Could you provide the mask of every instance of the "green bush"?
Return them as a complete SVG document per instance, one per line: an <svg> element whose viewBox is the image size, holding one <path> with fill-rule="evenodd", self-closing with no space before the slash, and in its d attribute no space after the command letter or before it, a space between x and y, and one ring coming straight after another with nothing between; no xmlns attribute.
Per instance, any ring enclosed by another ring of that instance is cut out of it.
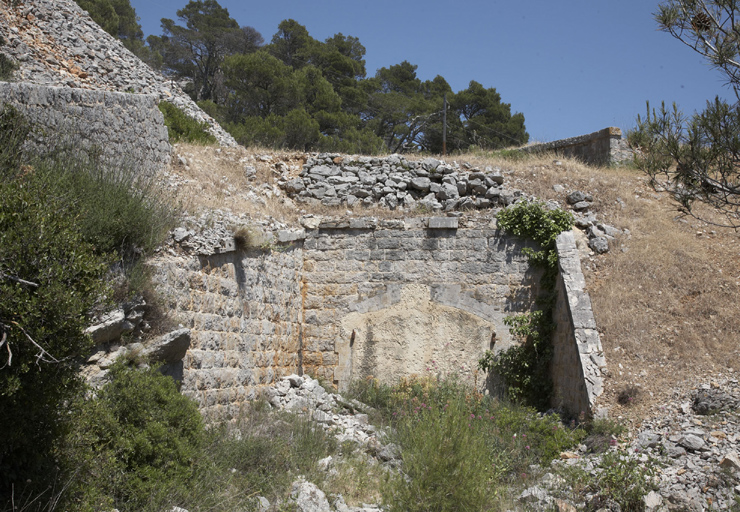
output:
<svg viewBox="0 0 740 512"><path fill-rule="evenodd" d="M388 487L383 489L384 501L392 510L407 511L435 511L484 510L489 491L487 442L480 429L463 397L458 396L441 405L433 401L429 403L411 400L413 407L407 407L399 411L402 417L396 422L397 439L402 448L403 472L409 477L409 481L401 477L393 479Z"/></svg>
<svg viewBox="0 0 740 512"><path fill-rule="evenodd" d="M557 252L555 242L558 235L562 232L571 229L573 225L573 218L572 214L561 209L548 209L543 203L538 202L520 203L512 207L501 210L497 215L498 227L511 234L532 240L541 246L539 251L524 247L523 251L529 258L531 263L546 269L552 280L557 266Z"/></svg>
<svg viewBox="0 0 740 512"><path fill-rule="evenodd" d="M35 172L53 189L66 196L68 201L75 206L77 212L77 224L87 240L94 245L98 253L116 253L125 261L150 252L159 245L176 222L177 212L158 187L153 178L138 175L133 168L124 164L117 167L105 165L97 155L85 160L75 159L62 154L37 162Z"/></svg>
<svg viewBox="0 0 740 512"><path fill-rule="evenodd" d="M582 429L569 429L562 426L557 415L539 415L532 409L504 403L479 394L453 380L411 379L394 386L382 386L371 380L354 383L353 388L356 396L376 398L374 405L394 429L393 440L401 446L404 476L393 477L382 490L385 504L392 510L498 510L510 484L527 478L530 464L546 465L562 451L578 443L586 435Z"/></svg>
<svg viewBox="0 0 740 512"><path fill-rule="evenodd" d="M98 510L102 507L113 507L123 510L139 511L149 507L170 506L187 494L189 483L195 474L197 461L205 441L205 432L200 414L195 403L178 392L175 381L153 369L139 370L119 364L113 366L110 372L110 381L92 399L79 401L71 410L73 426L62 452L68 474L74 474L67 502L77 510Z"/></svg>
<svg viewBox="0 0 740 512"><path fill-rule="evenodd" d="M161 101L158 106L164 117L164 122L168 129L170 143L187 142L205 144L214 144L217 142L215 137L208 132L208 125L197 121L188 116L176 106L166 101Z"/></svg>
<svg viewBox="0 0 740 512"><path fill-rule="evenodd" d="M50 454L53 442L64 433L62 411L66 402L81 391L77 373L79 361L89 350L92 341L82 332L90 320L86 317L96 306L103 306L112 291L104 280L115 260L136 270L135 260L157 245L175 218L173 211L153 188L144 187L129 168L104 167L94 155L83 160L70 159L71 146L43 158L28 154L22 145L33 129L14 109L5 107L0 114L0 278L0 417L11 418L0 441L0 503L4 503L12 489L20 482L31 481L28 492L40 492L55 475L54 461Z"/></svg>
<svg viewBox="0 0 740 512"><path fill-rule="evenodd" d="M0 502L13 483L30 479L35 481L48 473L50 443L60 434L59 409L63 401L78 393L77 360L90 348L90 339L82 333L87 323L86 314L107 289L102 279L109 267L110 259L97 253L78 228L76 208L30 171L26 177L0 182L0 340L0 417L5 418L0 444ZM23 284L18 278L34 284Z"/></svg>
<svg viewBox="0 0 740 512"><path fill-rule="evenodd" d="M653 479L657 474L657 462L651 459L643 461L622 451L613 450L605 453L596 469L598 473L596 478L590 478L589 490L603 497L616 501L624 512L638 512L644 510L643 497L647 495L650 491L658 488Z"/></svg>

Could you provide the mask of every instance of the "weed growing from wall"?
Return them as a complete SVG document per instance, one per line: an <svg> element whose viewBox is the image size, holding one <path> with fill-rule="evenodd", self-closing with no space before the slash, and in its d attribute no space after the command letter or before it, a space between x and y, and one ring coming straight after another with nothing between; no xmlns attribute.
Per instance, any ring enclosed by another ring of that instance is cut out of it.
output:
<svg viewBox="0 0 740 512"><path fill-rule="evenodd" d="M554 329L552 314L558 261L556 238L561 232L571 229L573 222L571 213L558 209L549 209L542 202L520 203L497 214L498 226L508 233L532 240L540 246L539 250L528 248L523 249L531 264L544 269L541 285L544 293L537 302L539 309L530 313L507 317L505 321L513 335L523 340L523 343L496 354L488 350L479 361L479 368L484 371L495 371L505 381L509 398L544 410L548 407L552 390L550 374L550 364L553 354L551 336Z"/></svg>

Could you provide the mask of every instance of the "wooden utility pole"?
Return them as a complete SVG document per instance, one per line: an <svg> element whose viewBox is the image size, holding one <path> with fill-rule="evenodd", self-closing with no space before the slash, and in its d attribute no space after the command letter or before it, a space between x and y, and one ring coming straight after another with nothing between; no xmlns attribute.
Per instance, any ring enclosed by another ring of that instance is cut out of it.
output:
<svg viewBox="0 0 740 512"><path fill-rule="evenodd" d="M443 147L443 153L442 151L443 156L446 156L446 141L447 119L447 96L445 92L443 102L443 139L442 143Z"/></svg>

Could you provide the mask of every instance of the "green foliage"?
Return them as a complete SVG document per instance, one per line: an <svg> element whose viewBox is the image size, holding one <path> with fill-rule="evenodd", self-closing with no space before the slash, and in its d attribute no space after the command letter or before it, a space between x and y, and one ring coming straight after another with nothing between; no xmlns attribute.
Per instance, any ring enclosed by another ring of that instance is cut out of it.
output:
<svg viewBox="0 0 740 512"><path fill-rule="evenodd" d="M320 485L325 475L317 468L317 461L337 451L336 440L307 418L287 413L275 413L255 402L237 425L238 433L228 426L214 427L208 432L203 430L199 414L190 400L178 394L171 379L160 375L156 370L139 371L118 365L111 381L95 399L77 401L69 416L74 418L73 427L59 455L74 475L66 505L73 510L98 510L115 507L122 511L162 511L176 504L192 510L221 510L252 509L254 495L266 496L272 502L287 496L293 481L300 474Z"/></svg>
<svg viewBox="0 0 740 512"><path fill-rule="evenodd" d="M130 261L136 257L150 252L160 244L175 223L176 213L168 199L161 195L152 178L138 176L135 170L122 163L119 167L105 166L97 155L83 162L66 156L43 160L36 165L36 173L48 181L52 187L65 194L74 202L77 214L77 224L87 241L93 244L98 253L117 253L123 260Z"/></svg>
<svg viewBox="0 0 740 512"><path fill-rule="evenodd" d="M5 179L10 179L16 175L24 158L24 150L23 145L28 136L32 133L32 127L22 115L13 107L9 105L4 105L0 111L0 175Z"/></svg>
<svg viewBox="0 0 740 512"><path fill-rule="evenodd" d="M658 467L656 461L650 458L646 461L622 451L616 450L610 450L604 454L596 469L598 476L589 483L589 489L593 492L617 502L625 512L642 511L644 508L643 497L647 495L650 491L658 488L653 479L658 474Z"/></svg>
<svg viewBox="0 0 740 512"><path fill-rule="evenodd" d="M30 479L37 490L54 475L51 445L63 432L62 409L64 403L79 393L78 363L90 347L92 341L82 332L88 323L87 314L113 293L103 280L115 258L128 266L159 243L175 218L172 210L156 191L134 177L132 168L105 166L93 155L82 160L70 159L74 147L67 147L43 159L28 154L22 149L26 136L33 130L16 111L6 108L0 114L0 308L0 368L0 416L14 419L7 427L0 443L0 502L5 497L11 484Z"/></svg>
<svg viewBox="0 0 740 512"><path fill-rule="evenodd" d="M78 510L99 510L101 506L112 506L121 510L140 510L157 502L164 508L173 495L185 495L189 481L195 476L195 465L205 441L204 428L200 414L194 402L180 394L173 380L153 369L139 370L118 363L110 369L110 381L90 399L77 401L71 408L72 430L61 450L68 474L75 474L67 501Z"/></svg>
<svg viewBox="0 0 740 512"><path fill-rule="evenodd" d="M130 0L75 0L80 7L88 12L93 20L102 28L111 35L121 40L125 47L144 60L149 60L149 49L144 46L143 32L134 8L130 5Z"/></svg>
<svg viewBox="0 0 740 512"><path fill-rule="evenodd" d="M631 147L636 148L635 163L638 168L649 176L651 185L666 188L670 191L680 210L683 214L702 217L693 206L697 201L708 204L724 215L723 225L740 228L740 174L736 165L740 157L740 103L732 106L717 98L712 102L708 102L705 110L688 118L674 105L669 111L663 103L658 111L648 109L644 119L638 116L636 128L627 135Z"/></svg>
<svg viewBox="0 0 740 512"><path fill-rule="evenodd" d="M562 232L571 229L573 225L573 218L571 213L560 209L547 209L543 203L534 202L530 203L520 203L500 211L497 215L498 227L514 235L532 240L540 245L541 249L537 252L530 248L524 248L523 252L529 257L531 263L544 268L550 272L555 272L557 264L557 252L555 242L558 235Z"/></svg>
<svg viewBox="0 0 740 512"><path fill-rule="evenodd" d="M212 100L219 104L224 98L226 93L217 80L224 58L239 53L246 54L256 51L262 44L263 38L254 28L246 26L241 27L216 0L192 0L184 7L176 12L181 25L176 24L174 20L163 18L161 21L164 34L160 36L150 36L146 39L152 50L162 56L162 66L164 72L178 78L187 78L192 80L192 88L188 91L195 101Z"/></svg>
<svg viewBox="0 0 740 512"><path fill-rule="evenodd" d="M184 112L174 105L168 102L163 101L159 103L159 109L163 114L166 127L167 125L170 143L176 143L181 141L186 142L205 144L212 144L216 143L216 138L207 131L208 127L206 123L199 122L186 115Z"/></svg>
<svg viewBox="0 0 740 512"><path fill-rule="evenodd" d="M163 35L148 37L152 57L160 56L164 73L191 81L186 90L197 102L210 101L204 107L243 144L299 149L374 154L382 150L395 152L416 149L441 152L443 96L449 94L451 112L448 117L450 149L465 149L471 146L494 148L527 143L523 114L510 112L510 105L503 103L497 91L471 80L468 89L455 94L442 76L424 82L416 76L416 66L406 61L377 71L374 77L366 78L365 49L358 38L338 33L322 42L313 38L305 27L293 19L282 20L268 45L262 46L262 38L252 27L240 27L215 0L191 1L177 13L181 24L168 19L162 19Z"/></svg>
<svg viewBox="0 0 740 512"><path fill-rule="evenodd" d="M502 403L477 394L453 381L440 381L425 379L411 379L394 386L383 386L369 379L352 385L358 397L369 399L394 427L394 441L400 445L405 476L393 477L382 490L385 504L392 510L498 510L509 483L527 478L530 464L546 465L563 450L578 443L586 433L581 429L571 430L563 427L556 416L536 414L532 409Z"/></svg>
<svg viewBox="0 0 740 512"><path fill-rule="evenodd" d="M570 229L573 223L572 214L559 209L548 210L543 203L520 203L497 213L498 226L511 234L531 239L541 246L539 252L527 247L523 249L532 264L545 268L545 273L541 282L548 296L539 300L541 309L529 313L507 317L505 321L513 335L522 339L522 343L496 354L488 350L479 361L479 368L488 372L492 370L505 381L510 399L529 404L543 410L548 407L552 391L550 376L550 364L553 354L551 336L555 326L552 320L552 298L557 272L557 256L556 238L563 231Z"/></svg>
<svg viewBox="0 0 740 512"><path fill-rule="evenodd" d="M12 419L6 422L0 444L0 496L7 496L10 484L28 479L35 480L48 472L50 443L60 434L59 409L61 402L78 392L77 359L90 348L90 339L83 334L87 313L106 290L102 280L111 260L97 254L77 225L75 204L69 202L44 180L30 171L27 175L0 182L0 336L2 348L0 380L0 417ZM26 285L12 278L22 279L35 285Z"/></svg>
<svg viewBox="0 0 740 512"><path fill-rule="evenodd" d="M412 401L413 408L402 409L403 418L395 424L399 443L402 447L403 472L411 478L408 482L401 477L394 479L388 489L384 489L384 502L390 505L390 510L424 511L483 510L488 496L488 472L487 441L471 423L469 408L463 397L458 396L441 407L436 403L424 404Z"/></svg>
<svg viewBox="0 0 740 512"><path fill-rule="evenodd" d="M528 404L542 410L548 409L552 390L552 383L550 377L550 363L553 353L550 337L555 325L550 318L551 311L539 310L529 313L506 317L504 321L513 335L521 338L523 342L497 354L487 350L478 365L481 370L488 372L492 370L503 379L507 386L507 396L514 401Z"/></svg>
<svg viewBox="0 0 740 512"><path fill-rule="evenodd" d="M690 117L684 116L675 105L668 111L663 103L657 113L648 106L647 114L644 120L638 116L636 129L628 135L629 144L637 150L635 161L637 167L649 176L653 185L670 191L681 212L717 224L736 228L740 227L740 175L737 164L740 153L740 103L730 104L718 98L708 102L705 110ZM667 0L660 4L654 16L660 28L699 53L726 76L736 98L740 88L740 69L737 64L740 52L737 42L740 37L740 26L735 21L740 13L740 6L734 1L711 0L698 2L694 0ZM725 218L717 221L693 206L697 201L706 203Z"/></svg>

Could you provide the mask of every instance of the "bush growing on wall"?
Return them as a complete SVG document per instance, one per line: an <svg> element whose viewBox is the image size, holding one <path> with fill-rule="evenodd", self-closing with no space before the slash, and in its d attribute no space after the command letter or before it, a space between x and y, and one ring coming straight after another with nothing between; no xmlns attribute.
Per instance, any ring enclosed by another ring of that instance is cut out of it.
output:
<svg viewBox="0 0 740 512"><path fill-rule="evenodd" d="M541 281L545 294L538 302L540 309L531 313L512 316L505 320L512 334L524 341L498 354L487 351L479 361L479 368L484 371L494 371L503 378L510 398L542 409L547 408L552 390L549 368L553 353L550 337L554 328L552 317L553 297L558 261L556 238L561 232L571 229L573 222L571 213L558 209L547 209L543 203L520 203L497 214L498 226L509 233L533 240L540 245L540 251L529 248L523 249L531 264L544 269L544 275Z"/></svg>

